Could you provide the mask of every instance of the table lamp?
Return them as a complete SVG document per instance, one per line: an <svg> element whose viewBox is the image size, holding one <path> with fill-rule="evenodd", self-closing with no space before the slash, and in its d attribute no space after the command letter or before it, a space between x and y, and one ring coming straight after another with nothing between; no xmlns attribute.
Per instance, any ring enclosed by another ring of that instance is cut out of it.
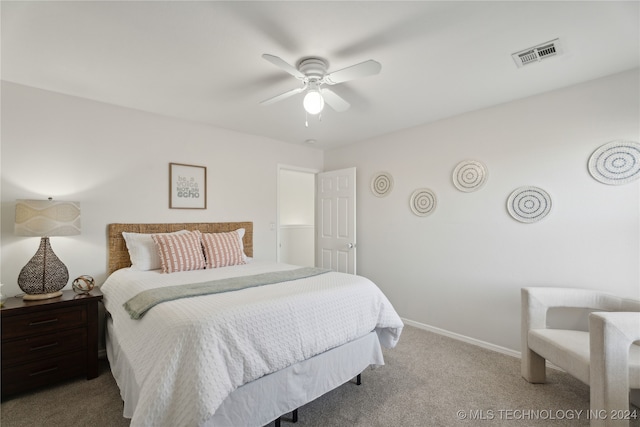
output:
<svg viewBox="0 0 640 427"><path fill-rule="evenodd" d="M15 227L15 234L23 236L36 236L41 237L40 245L36 253L22 269L18 277L18 285L25 294L22 299L29 300L38 300L52 298L62 295L61 289L65 287L69 278L68 269L52 250L49 240L50 236L62 236L79 235L81 231L80 220L80 202L54 201L50 198L46 200L17 200L16 204Z"/></svg>

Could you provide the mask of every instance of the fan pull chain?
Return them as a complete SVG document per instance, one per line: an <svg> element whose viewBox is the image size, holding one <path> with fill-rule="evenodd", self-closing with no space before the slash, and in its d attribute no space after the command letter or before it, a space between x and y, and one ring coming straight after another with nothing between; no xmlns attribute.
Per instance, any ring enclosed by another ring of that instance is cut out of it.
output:
<svg viewBox="0 0 640 427"><path fill-rule="evenodd" d="M308 115L308 114L305 110L305 127L309 128ZM322 113L319 113L318 116L318 121L321 122L322 120Z"/></svg>

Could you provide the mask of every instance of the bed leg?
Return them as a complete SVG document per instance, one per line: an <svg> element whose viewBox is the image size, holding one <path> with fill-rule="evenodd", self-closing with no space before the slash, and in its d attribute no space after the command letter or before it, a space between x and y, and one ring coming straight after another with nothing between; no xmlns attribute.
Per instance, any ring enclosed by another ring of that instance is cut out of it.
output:
<svg viewBox="0 0 640 427"><path fill-rule="evenodd" d="M297 423L298 419L298 408L297 408L292 411L292 420L290 420L294 423ZM281 427L281 422L282 418L280 415L275 421L275 427Z"/></svg>
<svg viewBox="0 0 640 427"><path fill-rule="evenodd" d="M358 374L356 378L356 385L361 385L361 374Z"/></svg>

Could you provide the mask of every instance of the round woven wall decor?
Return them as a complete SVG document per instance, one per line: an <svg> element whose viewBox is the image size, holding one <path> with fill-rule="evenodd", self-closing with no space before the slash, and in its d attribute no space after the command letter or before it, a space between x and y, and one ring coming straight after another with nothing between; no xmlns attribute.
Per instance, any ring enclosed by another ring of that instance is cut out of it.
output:
<svg viewBox="0 0 640 427"><path fill-rule="evenodd" d="M410 201L410 207L413 213L418 216L426 216L430 214L435 210L437 203L436 195L433 191L427 188L421 188L414 191L411 196Z"/></svg>
<svg viewBox="0 0 640 427"><path fill-rule="evenodd" d="M603 145L594 151L589 160L588 167L593 178L602 183L613 185L620 185L625 184L640 178L640 144L636 142L618 140Z"/></svg>
<svg viewBox="0 0 640 427"><path fill-rule="evenodd" d="M384 197L388 195L392 191L393 187L393 177L389 173L385 172L378 172L373 176L371 183L371 190L374 195L378 197Z"/></svg>
<svg viewBox="0 0 640 427"><path fill-rule="evenodd" d="M549 194L545 191L537 187L527 186L519 188L512 192L507 201L507 208L510 215L515 219L524 223L532 223L541 220L550 212L552 203Z"/></svg>
<svg viewBox="0 0 640 427"><path fill-rule="evenodd" d="M486 178L486 168L481 162L472 160L466 160L459 163L455 168L453 174L453 182L457 189L464 192L472 192L477 190L484 185Z"/></svg>

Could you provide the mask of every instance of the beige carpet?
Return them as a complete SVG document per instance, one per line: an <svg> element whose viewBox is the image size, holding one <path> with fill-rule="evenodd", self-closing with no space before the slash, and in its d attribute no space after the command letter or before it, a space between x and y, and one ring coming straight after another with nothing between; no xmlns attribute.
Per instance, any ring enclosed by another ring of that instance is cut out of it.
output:
<svg viewBox="0 0 640 427"><path fill-rule="evenodd" d="M521 379L519 359L497 353L412 327L406 327L397 348L385 351L386 366L363 372L361 387L350 382L300 408L298 426L490 426L588 426L589 388L563 372L548 369L548 384L532 385ZM105 361L99 377L90 381L79 379L30 394L9 399L0 404L2 427L67 426L128 426L130 422L122 417L122 404L117 387ZM640 421L634 420L630 425L634 427L640 426ZM282 427L295 425L283 420Z"/></svg>

